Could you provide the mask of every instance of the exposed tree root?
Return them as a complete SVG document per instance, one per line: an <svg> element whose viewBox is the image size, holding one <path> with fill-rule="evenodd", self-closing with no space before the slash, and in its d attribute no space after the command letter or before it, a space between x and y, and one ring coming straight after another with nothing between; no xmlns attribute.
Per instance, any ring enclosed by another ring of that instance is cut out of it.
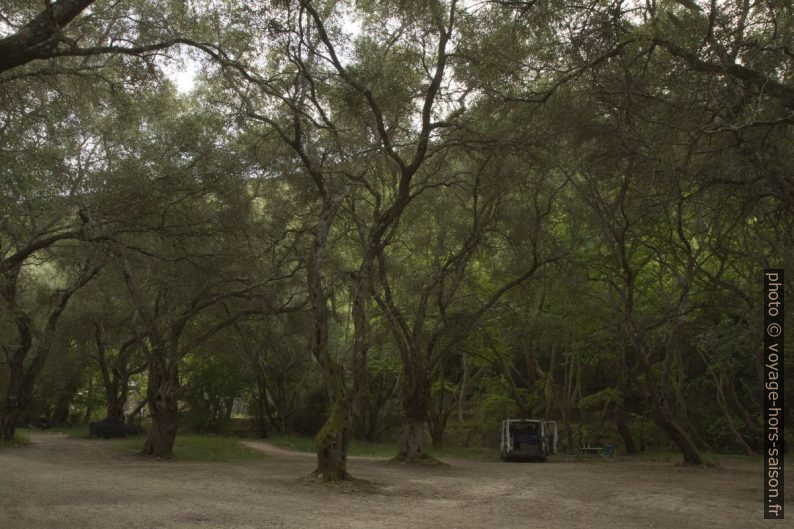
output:
<svg viewBox="0 0 794 529"><path fill-rule="evenodd" d="M387 461L391 463L396 463L410 465L437 466L448 466L447 464L436 458L424 452L419 455L416 454L409 456L405 454L398 454L393 458Z"/></svg>
<svg viewBox="0 0 794 529"><path fill-rule="evenodd" d="M378 492L379 484L371 481L353 477L349 474L345 474L344 478L332 479L316 471L307 476L297 479L298 483L306 485L322 486L349 493L365 493L369 494Z"/></svg>

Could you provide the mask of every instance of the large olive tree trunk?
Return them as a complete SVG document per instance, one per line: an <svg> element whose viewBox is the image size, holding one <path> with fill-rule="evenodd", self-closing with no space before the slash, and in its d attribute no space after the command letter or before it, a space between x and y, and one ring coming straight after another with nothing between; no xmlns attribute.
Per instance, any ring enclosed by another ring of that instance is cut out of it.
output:
<svg viewBox="0 0 794 529"><path fill-rule="evenodd" d="M106 393L107 402L105 422L123 423L125 421L124 412L124 408L127 398L121 399L117 393Z"/></svg>
<svg viewBox="0 0 794 529"><path fill-rule="evenodd" d="M80 363L78 367L74 369L61 388L57 399L54 405L50 420L53 425L63 425L69 422L70 409L70 405L81 385L83 378L84 364Z"/></svg>
<svg viewBox="0 0 794 529"><path fill-rule="evenodd" d="M14 369L15 373L12 371L11 376L3 405L2 426L2 441L9 442L14 439L16 425L22 412L26 405L24 401L23 376L18 369Z"/></svg>
<svg viewBox="0 0 794 529"><path fill-rule="evenodd" d="M171 458L173 454L173 448L177 432L178 420L178 396L179 384L177 363L173 362L169 365L162 356L154 354L149 366L148 387L148 403L152 421L142 453L143 455L161 458Z"/></svg>
<svg viewBox="0 0 794 529"><path fill-rule="evenodd" d="M322 271L328 237L334 212L334 206L331 201L326 200L314 231L314 239L307 265L307 280L313 320L312 354L317 361L323 376L328 392L330 403L328 418L316 436L317 454L317 467L314 472L315 477L332 482L350 478L347 469L347 450L353 423L353 408L344 376L344 370L338 361L332 357L329 346L328 295L325 290L325 284Z"/></svg>
<svg viewBox="0 0 794 529"><path fill-rule="evenodd" d="M350 477L347 471L347 453L352 427L352 404L348 396L348 392L341 377L341 371L340 366L336 365L331 374L332 380L329 390L330 401L329 417L316 436L317 454L317 467L314 472L315 477L328 481L336 481L345 480Z"/></svg>
<svg viewBox="0 0 794 529"><path fill-rule="evenodd" d="M401 398L403 421L398 446L398 453L394 460L409 463L419 462L428 459L429 456L423 448L423 441L424 425L428 415L430 392L430 384L429 377L423 371L420 366L414 366L417 368L408 373L404 373L405 379L402 388Z"/></svg>

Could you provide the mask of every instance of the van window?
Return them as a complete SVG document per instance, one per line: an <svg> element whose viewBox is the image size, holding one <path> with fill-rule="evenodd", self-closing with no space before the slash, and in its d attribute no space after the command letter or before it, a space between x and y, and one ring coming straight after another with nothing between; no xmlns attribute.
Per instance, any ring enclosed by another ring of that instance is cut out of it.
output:
<svg viewBox="0 0 794 529"><path fill-rule="evenodd" d="M537 435L539 432L539 423L535 422L513 422L510 426L511 432L518 434L530 434Z"/></svg>

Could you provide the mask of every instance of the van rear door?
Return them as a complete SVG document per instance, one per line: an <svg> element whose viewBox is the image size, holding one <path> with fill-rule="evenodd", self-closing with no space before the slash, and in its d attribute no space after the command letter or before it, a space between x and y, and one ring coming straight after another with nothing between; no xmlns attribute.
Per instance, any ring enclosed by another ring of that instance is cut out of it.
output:
<svg viewBox="0 0 794 529"><path fill-rule="evenodd" d="M546 424L547 439L549 439L549 446L550 454L557 454L557 445L558 435L556 423L555 421L548 421L544 424Z"/></svg>
<svg viewBox="0 0 794 529"><path fill-rule="evenodd" d="M509 425L509 419L502 420L501 429L501 436L500 443L503 455L512 449L510 436Z"/></svg>

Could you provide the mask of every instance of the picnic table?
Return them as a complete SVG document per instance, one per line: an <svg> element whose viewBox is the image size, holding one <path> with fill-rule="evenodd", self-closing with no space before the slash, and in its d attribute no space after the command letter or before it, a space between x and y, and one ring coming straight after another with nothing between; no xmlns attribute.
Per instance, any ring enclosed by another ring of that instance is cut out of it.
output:
<svg viewBox="0 0 794 529"><path fill-rule="evenodd" d="M605 460L606 460L614 456L615 448L613 445L607 445L604 447L595 447L587 445L585 446L570 450L567 451L569 460L578 460L582 458L593 457L598 456Z"/></svg>

